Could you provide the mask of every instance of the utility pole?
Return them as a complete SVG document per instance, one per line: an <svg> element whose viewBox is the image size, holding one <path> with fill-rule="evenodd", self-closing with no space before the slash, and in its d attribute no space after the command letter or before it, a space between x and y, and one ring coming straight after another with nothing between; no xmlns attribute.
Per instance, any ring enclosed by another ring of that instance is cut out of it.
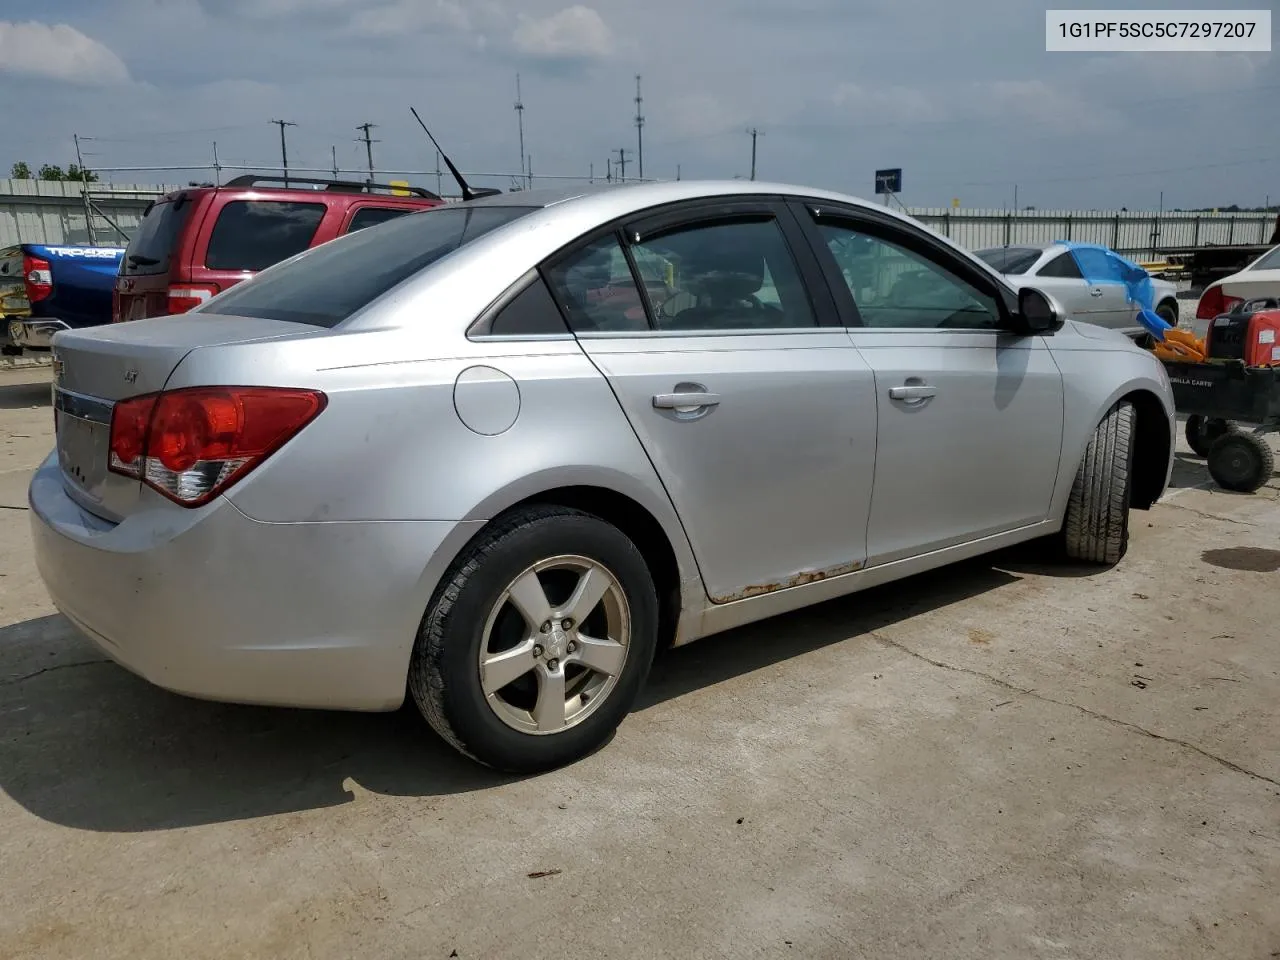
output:
<svg viewBox="0 0 1280 960"><path fill-rule="evenodd" d="M643 159L643 133L644 119L642 111L641 76L636 74L636 95L635 99L636 107L635 123L637 131L637 153L638 175L639 180L644 180Z"/></svg>
<svg viewBox="0 0 1280 960"><path fill-rule="evenodd" d="M1013 200L1013 211L1016 215L1019 209L1018 202L1018 184L1014 183Z"/></svg>
<svg viewBox="0 0 1280 960"><path fill-rule="evenodd" d="M681 165L677 164L676 176L676 180L679 181L681 180Z"/></svg>
<svg viewBox="0 0 1280 960"><path fill-rule="evenodd" d="M532 188L532 161L531 154L526 157L527 169L527 187Z"/></svg>
<svg viewBox="0 0 1280 960"><path fill-rule="evenodd" d="M520 169L522 174L526 179L526 186L529 186L525 152L523 121L524 106L522 100L521 91L520 76L517 72L516 79L516 98L514 106L518 121L519 146L520 152Z"/></svg>
<svg viewBox="0 0 1280 960"><path fill-rule="evenodd" d="M589 183L594 183L594 164L593 162L589 164Z"/></svg>
<svg viewBox="0 0 1280 960"><path fill-rule="evenodd" d="M331 145L332 168L334 180L337 180L339 176L339 171L336 156L336 145Z"/></svg>
<svg viewBox="0 0 1280 960"><path fill-rule="evenodd" d="M213 167L215 175L215 186L220 186L220 175L221 167L219 161L216 141L213 141Z"/></svg>
<svg viewBox="0 0 1280 960"><path fill-rule="evenodd" d="M625 182L626 160L626 152L625 148L617 148L619 175L620 182Z"/></svg>
<svg viewBox="0 0 1280 960"><path fill-rule="evenodd" d="M612 171L612 158L607 158L606 163L606 182L612 182L613 178Z"/></svg>
<svg viewBox="0 0 1280 960"><path fill-rule="evenodd" d="M86 228L90 245L97 246L91 203L88 194L87 175L85 170L80 147L81 138L73 133L78 168L80 172L80 178L82 194L82 198L86 220ZM91 137L87 137L83 140L91 140Z"/></svg>
<svg viewBox="0 0 1280 960"><path fill-rule="evenodd" d="M370 139L369 130L377 125L366 122L355 128L363 131L364 136L355 142L364 142L366 147L368 176L368 182L372 183L374 179L374 170L372 152L372 144L381 141Z"/></svg>
<svg viewBox="0 0 1280 960"><path fill-rule="evenodd" d="M751 137L751 155L750 180L754 181L756 177L757 143L757 139L760 133L757 129L753 127L748 131Z"/></svg>
<svg viewBox="0 0 1280 960"><path fill-rule="evenodd" d="M283 178L285 187L289 187L287 151L285 132L285 127L297 125L296 123L280 120L272 120L268 122L278 125L280 130L280 134L282 165Z"/></svg>

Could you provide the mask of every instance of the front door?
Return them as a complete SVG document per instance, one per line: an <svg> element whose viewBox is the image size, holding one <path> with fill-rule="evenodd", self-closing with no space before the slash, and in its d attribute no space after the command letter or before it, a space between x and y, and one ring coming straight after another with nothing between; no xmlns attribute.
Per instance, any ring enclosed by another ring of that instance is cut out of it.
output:
<svg viewBox="0 0 1280 960"><path fill-rule="evenodd" d="M820 257L829 251L828 276L848 286L851 339L874 372L878 415L876 467L868 536L868 564L885 563L1020 528L1047 519L1054 490L1062 443L1063 395L1061 375L1042 337L1013 335L1001 328L1008 309L997 286L943 245L906 227L818 208L814 220Z"/></svg>
<svg viewBox="0 0 1280 960"><path fill-rule="evenodd" d="M875 456L875 396L873 375L836 321L830 296L789 210L756 201L689 209L605 235L567 254L547 270L550 284L585 352L605 375L681 518L712 601L728 602L856 570L865 563L867 520Z"/></svg>

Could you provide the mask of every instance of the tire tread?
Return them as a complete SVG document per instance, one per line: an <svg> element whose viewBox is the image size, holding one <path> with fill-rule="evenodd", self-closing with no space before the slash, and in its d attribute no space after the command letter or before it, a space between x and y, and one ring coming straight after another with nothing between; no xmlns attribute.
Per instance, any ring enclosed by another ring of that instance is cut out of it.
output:
<svg viewBox="0 0 1280 960"><path fill-rule="evenodd" d="M1134 406L1126 401L1121 401L1111 408L1095 430L1073 483L1067 507L1063 530L1065 552L1070 559L1113 566L1127 553L1129 532L1128 522L1131 494L1132 462L1134 443Z"/></svg>

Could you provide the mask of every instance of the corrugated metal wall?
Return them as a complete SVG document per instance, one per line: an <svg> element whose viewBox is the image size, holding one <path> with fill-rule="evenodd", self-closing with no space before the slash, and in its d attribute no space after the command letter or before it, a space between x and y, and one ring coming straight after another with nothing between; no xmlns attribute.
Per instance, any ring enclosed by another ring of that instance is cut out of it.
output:
<svg viewBox="0 0 1280 960"><path fill-rule="evenodd" d="M1167 248L1231 244L1262 244L1268 242L1275 224L1274 214L1156 213L1128 211L1005 211L996 209L908 208L907 213L969 249L1024 243L1050 242L1063 239L1104 244L1133 257L1157 256ZM89 241L80 183L0 179L0 247L22 242L81 244ZM132 235L149 200L180 187L168 185L89 184L89 190L102 210L126 232ZM99 245L116 245L124 242L102 217L94 216L94 226Z"/></svg>
<svg viewBox="0 0 1280 960"><path fill-rule="evenodd" d="M87 244L90 238L80 184L69 182L0 179L0 248L22 242L57 244ZM88 184L89 193L105 217L95 214L92 222L98 245L109 246L122 245L126 242L108 222L106 216L130 236L135 231L147 204L156 197L177 187L164 185Z"/></svg>

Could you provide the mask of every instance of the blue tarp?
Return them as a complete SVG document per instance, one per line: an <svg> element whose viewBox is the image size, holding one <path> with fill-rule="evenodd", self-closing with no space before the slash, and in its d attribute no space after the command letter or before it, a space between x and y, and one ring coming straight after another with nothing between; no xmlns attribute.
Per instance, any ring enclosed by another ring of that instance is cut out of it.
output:
<svg viewBox="0 0 1280 960"><path fill-rule="evenodd" d="M1139 306L1138 320L1158 340L1164 340L1164 331L1172 327L1154 312L1154 283L1148 272L1138 264L1128 260L1109 248L1101 245L1066 241L1057 241L1070 250L1084 279L1091 284L1120 284L1126 287L1126 300Z"/></svg>

